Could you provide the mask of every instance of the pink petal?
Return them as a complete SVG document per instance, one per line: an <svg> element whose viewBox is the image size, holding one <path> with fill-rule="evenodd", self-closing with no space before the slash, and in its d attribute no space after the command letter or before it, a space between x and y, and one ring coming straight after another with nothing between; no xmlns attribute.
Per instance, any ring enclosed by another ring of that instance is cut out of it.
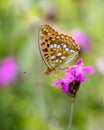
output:
<svg viewBox="0 0 104 130"><path fill-rule="evenodd" d="M83 70L88 73L91 74L94 72L94 68L91 66L85 66L87 67L83 67Z"/></svg>
<svg viewBox="0 0 104 130"><path fill-rule="evenodd" d="M65 79L72 80L74 80L74 77L70 71L67 71L65 75Z"/></svg>
<svg viewBox="0 0 104 130"><path fill-rule="evenodd" d="M85 74L83 73L85 72L81 72L80 74L76 76L76 80L80 80L80 82L84 82L86 79L87 78Z"/></svg>
<svg viewBox="0 0 104 130"><path fill-rule="evenodd" d="M70 73L72 71L76 70L78 67L78 65L74 65L70 67L66 72L66 73Z"/></svg>
<svg viewBox="0 0 104 130"><path fill-rule="evenodd" d="M52 85L53 86L57 86L63 83L63 79L58 79L60 80L56 80Z"/></svg>
<svg viewBox="0 0 104 130"><path fill-rule="evenodd" d="M82 66L83 64L82 58L81 58L77 61L77 65Z"/></svg>
<svg viewBox="0 0 104 130"><path fill-rule="evenodd" d="M68 93L68 84L70 83L64 83L62 86L62 90L64 93Z"/></svg>

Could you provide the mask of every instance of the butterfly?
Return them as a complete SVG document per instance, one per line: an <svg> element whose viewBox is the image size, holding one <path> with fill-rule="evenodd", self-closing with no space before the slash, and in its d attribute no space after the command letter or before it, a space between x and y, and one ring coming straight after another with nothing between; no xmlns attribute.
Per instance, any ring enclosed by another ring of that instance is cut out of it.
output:
<svg viewBox="0 0 104 130"><path fill-rule="evenodd" d="M47 25L41 25L39 33L39 42L38 42L41 55L44 61L47 66L47 70L43 73L48 74L49 74L53 71L59 71L63 69L73 60L78 56L80 48L79 47L79 46L72 37L69 36L64 34L61 34L56 31L50 26L46 24Z"/></svg>

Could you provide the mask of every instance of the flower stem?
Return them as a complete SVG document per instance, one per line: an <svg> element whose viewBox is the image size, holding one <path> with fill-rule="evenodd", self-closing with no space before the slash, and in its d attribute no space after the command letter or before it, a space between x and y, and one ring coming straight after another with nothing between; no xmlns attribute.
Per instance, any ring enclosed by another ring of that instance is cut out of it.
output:
<svg viewBox="0 0 104 130"><path fill-rule="evenodd" d="M66 130L71 130L72 120L73 115L74 103L75 98L72 98L70 111L70 116L69 120L68 129Z"/></svg>

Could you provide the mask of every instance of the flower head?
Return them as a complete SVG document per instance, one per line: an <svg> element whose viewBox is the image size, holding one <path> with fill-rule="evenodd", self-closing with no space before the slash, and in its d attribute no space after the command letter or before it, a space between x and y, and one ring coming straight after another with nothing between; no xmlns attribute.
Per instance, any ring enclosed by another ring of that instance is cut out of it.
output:
<svg viewBox="0 0 104 130"><path fill-rule="evenodd" d="M75 30L74 32L73 30L73 35L72 33L73 37L80 46L81 50L84 52L88 51L90 48L91 39L89 37L86 33L80 30Z"/></svg>
<svg viewBox="0 0 104 130"><path fill-rule="evenodd" d="M11 83L15 78L17 74L17 64L15 58L11 57L8 57L3 60L5 61L3 61L1 66L0 67L0 86L5 86Z"/></svg>
<svg viewBox="0 0 104 130"><path fill-rule="evenodd" d="M85 81L87 77L86 78L85 72L90 73L88 74L92 74L94 72L94 68L91 66L84 66L83 63L82 59L80 59L78 60L76 65L72 66L68 69L66 70L65 77L58 80L53 83L53 86L57 86L61 84L62 86L62 90L63 92L71 95L71 96L75 96L76 93L80 85L80 83Z"/></svg>

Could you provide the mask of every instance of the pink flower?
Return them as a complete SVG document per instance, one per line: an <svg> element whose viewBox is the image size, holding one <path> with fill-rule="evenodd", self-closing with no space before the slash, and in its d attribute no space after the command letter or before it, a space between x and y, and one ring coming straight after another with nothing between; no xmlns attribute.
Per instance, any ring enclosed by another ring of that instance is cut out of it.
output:
<svg viewBox="0 0 104 130"><path fill-rule="evenodd" d="M12 57L7 57L7 58L3 60L5 61L3 61L1 66L0 67L0 86L4 86L8 85L16 78L17 72L17 65L16 60Z"/></svg>
<svg viewBox="0 0 104 130"><path fill-rule="evenodd" d="M78 60L76 65L72 66L68 69L66 70L65 77L58 80L53 83L53 86L57 86L61 84L62 86L62 90L63 92L68 94L72 96L76 96L75 95L80 85L80 83L85 81L87 77L86 78L85 72L90 73L88 74L92 74L94 72L94 68L91 66L84 66L83 63L82 59L80 59Z"/></svg>
<svg viewBox="0 0 104 130"><path fill-rule="evenodd" d="M87 34L80 30L75 30L74 32L73 30L73 35L72 33L73 37L79 45L81 49L82 52L85 52L89 50L90 48L90 46L91 40Z"/></svg>

